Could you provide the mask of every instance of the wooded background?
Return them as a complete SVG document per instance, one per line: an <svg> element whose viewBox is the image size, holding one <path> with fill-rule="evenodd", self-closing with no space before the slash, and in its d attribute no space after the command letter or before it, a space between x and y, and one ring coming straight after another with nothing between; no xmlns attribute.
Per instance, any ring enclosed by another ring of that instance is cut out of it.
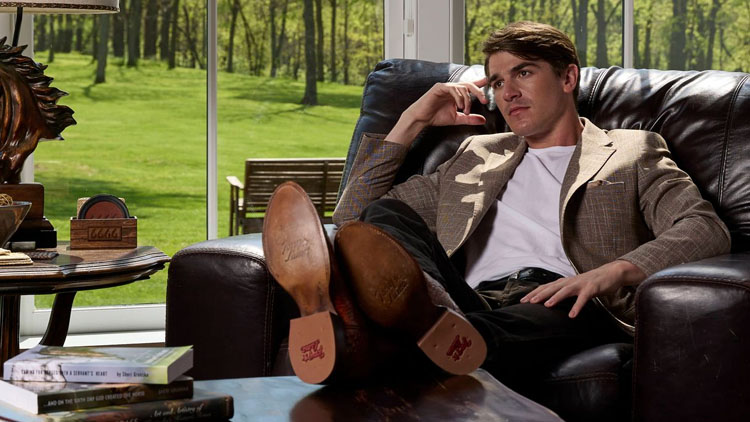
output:
<svg viewBox="0 0 750 422"><path fill-rule="evenodd" d="M304 104L317 104L316 82L324 80L346 84L362 84L367 74L383 56L383 0L219 0L219 60L222 70L260 76L283 77L306 80ZM137 66L139 60L162 60L170 67L206 68L206 0L120 0L121 12L115 15L85 16L61 15L52 16L38 15L35 20L36 51L48 51L47 62L53 62L55 52L79 51L91 54L99 64L95 82L104 82L107 57L114 56L127 66ZM635 5L635 67L673 69L718 69L744 71L750 70L750 0L636 0ZM509 22L524 19L550 23L568 33L576 43L583 66L622 65L622 0L466 0L465 63L482 63L481 44L489 32Z"/></svg>

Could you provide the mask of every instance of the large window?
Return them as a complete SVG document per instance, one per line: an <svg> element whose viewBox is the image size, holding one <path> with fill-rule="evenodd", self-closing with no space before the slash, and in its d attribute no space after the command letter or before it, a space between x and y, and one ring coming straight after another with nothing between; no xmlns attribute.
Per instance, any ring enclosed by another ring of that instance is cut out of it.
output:
<svg viewBox="0 0 750 422"><path fill-rule="evenodd" d="M676 0L668 1L646 0L635 0L635 40L634 63L636 67L684 70L715 69L746 72L750 70L750 4L745 0Z"/></svg>
<svg viewBox="0 0 750 422"><path fill-rule="evenodd" d="M555 26L570 36L576 46L582 66L606 67L612 65L622 65L622 0L615 0L466 0L465 53L465 63L472 64L485 62L481 51L483 42L491 31L501 28L508 23L520 20L528 20L542 22Z"/></svg>
<svg viewBox="0 0 750 422"><path fill-rule="evenodd" d="M360 1L350 0L232 0L220 3L219 13L218 150L219 237L227 236L229 220L229 186L224 178L230 175L243 179L245 158L345 157L359 110L363 84L367 75L383 57L383 2L379 0ZM305 38L307 29L311 30L314 53L312 58L305 55ZM314 85L305 81L311 58L315 61L312 73ZM311 9L309 15L305 14L305 3Z"/></svg>

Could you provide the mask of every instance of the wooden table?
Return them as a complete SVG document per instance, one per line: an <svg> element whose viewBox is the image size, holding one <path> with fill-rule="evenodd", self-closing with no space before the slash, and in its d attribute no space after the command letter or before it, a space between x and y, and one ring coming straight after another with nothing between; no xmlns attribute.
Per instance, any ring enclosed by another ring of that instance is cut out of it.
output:
<svg viewBox="0 0 750 422"><path fill-rule="evenodd" d="M324 386L305 384L296 377L272 377L195 381L195 388L233 395L235 421L293 422L310 421L320 422L333 421L511 421L538 422L558 422L563 421L554 412L506 387L484 370L480 369L468 375L458 376L412 375L370 382L366 384Z"/></svg>
<svg viewBox="0 0 750 422"><path fill-rule="evenodd" d="M20 308L20 295L56 293L49 324L40 344L62 346L67 335L73 301L77 291L103 288L123 285L137 280L144 279L163 268L170 258L157 248L150 246L141 246L134 249L70 250L68 242L60 242L56 249L44 249L57 251L58 255L50 260L35 260L34 265L0 267L0 363L18 354L19 350Z"/></svg>

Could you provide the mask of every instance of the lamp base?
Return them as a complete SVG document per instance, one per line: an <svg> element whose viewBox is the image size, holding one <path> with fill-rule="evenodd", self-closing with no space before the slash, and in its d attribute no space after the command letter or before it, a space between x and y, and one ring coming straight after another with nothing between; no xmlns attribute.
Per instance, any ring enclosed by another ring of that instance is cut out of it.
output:
<svg viewBox="0 0 750 422"><path fill-rule="evenodd" d="M44 216L44 188L42 184L38 183L21 183L19 184L0 184L0 193L4 193L10 195L16 201L27 201L32 203L32 206L21 225L11 238L9 242L30 241L35 241L37 248L53 248L57 246L57 232L49 221Z"/></svg>

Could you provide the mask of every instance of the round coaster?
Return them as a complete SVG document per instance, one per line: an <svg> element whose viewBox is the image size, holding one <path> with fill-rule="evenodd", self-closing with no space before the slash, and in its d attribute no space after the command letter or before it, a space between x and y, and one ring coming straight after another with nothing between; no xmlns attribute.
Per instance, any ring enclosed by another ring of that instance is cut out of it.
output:
<svg viewBox="0 0 750 422"><path fill-rule="evenodd" d="M115 196L107 194L100 194L91 197L83 203L78 213L77 219L100 219L123 218L130 218L129 213L125 203Z"/></svg>

